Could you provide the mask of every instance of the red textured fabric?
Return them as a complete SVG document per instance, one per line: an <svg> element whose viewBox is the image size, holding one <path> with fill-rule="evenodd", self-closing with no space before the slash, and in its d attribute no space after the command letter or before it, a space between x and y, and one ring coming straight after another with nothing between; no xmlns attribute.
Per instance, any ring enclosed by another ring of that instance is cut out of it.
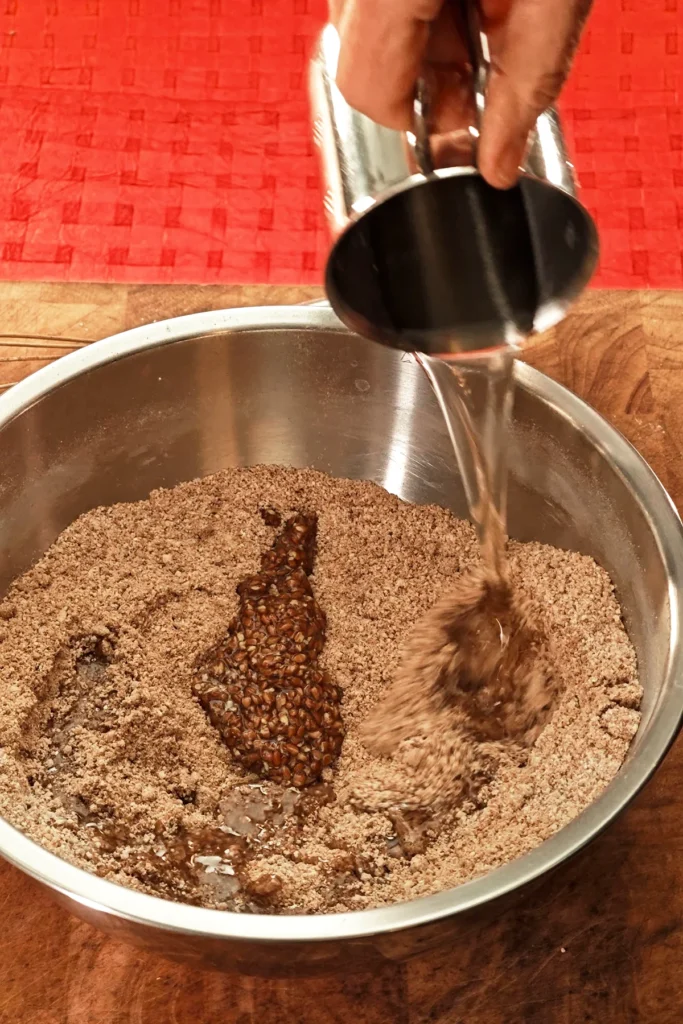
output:
<svg viewBox="0 0 683 1024"><path fill-rule="evenodd" d="M324 19L324 0L0 0L0 278L148 282L318 282L327 248L316 162L310 139L305 70L311 43ZM584 189L584 200L597 219L603 242L599 284L606 286L680 286L683 275L683 0L598 0L562 105L568 137Z"/></svg>

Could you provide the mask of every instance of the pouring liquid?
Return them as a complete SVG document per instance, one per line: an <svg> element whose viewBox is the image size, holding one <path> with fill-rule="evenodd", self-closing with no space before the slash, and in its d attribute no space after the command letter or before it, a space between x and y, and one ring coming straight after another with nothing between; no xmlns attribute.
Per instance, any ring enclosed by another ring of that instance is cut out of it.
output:
<svg viewBox="0 0 683 1024"><path fill-rule="evenodd" d="M550 715L557 690L550 646L544 628L527 600L519 596L510 581L506 557L507 440L509 435L514 389L514 348L507 347L453 364L418 353L414 356L428 377L445 418L480 545L482 564L465 570L416 623L407 640L390 689L362 726L365 742L374 753L393 759L393 775L381 796L387 807L397 803L407 815L414 811L433 815L455 806L485 783L503 743L525 748L534 742Z"/></svg>
<svg viewBox="0 0 683 1024"><path fill-rule="evenodd" d="M491 353L485 353L454 363L417 353L415 357L429 379L445 420L464 486L471 519L476 529L485 571L495 579L503 579L505 566L507 481L508 476L507 447L514 394L514 348L506 346Z"/></svg>

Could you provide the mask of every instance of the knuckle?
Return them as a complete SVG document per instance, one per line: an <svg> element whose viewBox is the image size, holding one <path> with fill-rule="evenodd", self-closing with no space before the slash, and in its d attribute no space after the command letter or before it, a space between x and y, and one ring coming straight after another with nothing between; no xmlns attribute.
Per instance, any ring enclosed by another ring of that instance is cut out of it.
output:
<svg viewBox="0 0 683 1024"><path fill-rule="evenodd" d="M560 93L566 77L565 69L558 69L553 71L545 72L531 85L525 98L526 103L535 113L539 114L553 104Z"/></svg>

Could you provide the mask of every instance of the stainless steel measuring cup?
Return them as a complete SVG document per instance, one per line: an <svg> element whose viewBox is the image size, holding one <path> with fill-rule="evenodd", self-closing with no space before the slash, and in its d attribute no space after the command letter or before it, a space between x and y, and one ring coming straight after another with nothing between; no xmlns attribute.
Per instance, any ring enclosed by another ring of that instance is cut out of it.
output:
<svg viewBox="0 0 683 1024"><path fill-rule="evenodd" d="M356 332L398 348L449 357L511 345L562 320L570 304L591 278L597 259L597 234L593 221L576 197L577 187L556 112L551 108L539 116L518 185L505 192L490 187L473 166L434 167L431 150L428 97L421 82L415 96L413 132L386 129L348 106L335 83L339 46L337 30L330 24L324 30L311 63L310 82L315 140L319 148L326 191L325 207L334 242L327 264L326 283L328 298L339 317ZM488 47L473 0L462 0L462 29L468 42L477 120L484 112L488 71ZM479 122L469 128L474 142L478 136Z"/></svg>

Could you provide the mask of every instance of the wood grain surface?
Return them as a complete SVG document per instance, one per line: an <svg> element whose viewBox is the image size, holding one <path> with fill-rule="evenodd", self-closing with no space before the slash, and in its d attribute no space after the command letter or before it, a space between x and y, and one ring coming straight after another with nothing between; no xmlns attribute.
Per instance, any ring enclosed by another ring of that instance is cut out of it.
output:
<svg viewBox="0 0 683 1024"><path fill-rule="evenodd" d="M523 908L499 920L494 941L484 949L444 949L402 966L389 966L370 975L274 981L222 975L171 964L106 937L71 917L10 866L0 865L0 902L3 918L0 965L0 1023L5 1024L424 1024L631 1024L679 1024L683 1018L683 820L680 802L683 789L683 747L679 742L643 794L609 831L581 856L546 880ZM601 293L590 293L561 328L529 345L527 360L577 392L616 424L650 462L680 507L683 503L683 293ZM0 385L9 384L63 353L54 337L86 342L147 321L202 309L270 302L295 302L317 296L316 289L109 286L0 284Z"/></svg>

